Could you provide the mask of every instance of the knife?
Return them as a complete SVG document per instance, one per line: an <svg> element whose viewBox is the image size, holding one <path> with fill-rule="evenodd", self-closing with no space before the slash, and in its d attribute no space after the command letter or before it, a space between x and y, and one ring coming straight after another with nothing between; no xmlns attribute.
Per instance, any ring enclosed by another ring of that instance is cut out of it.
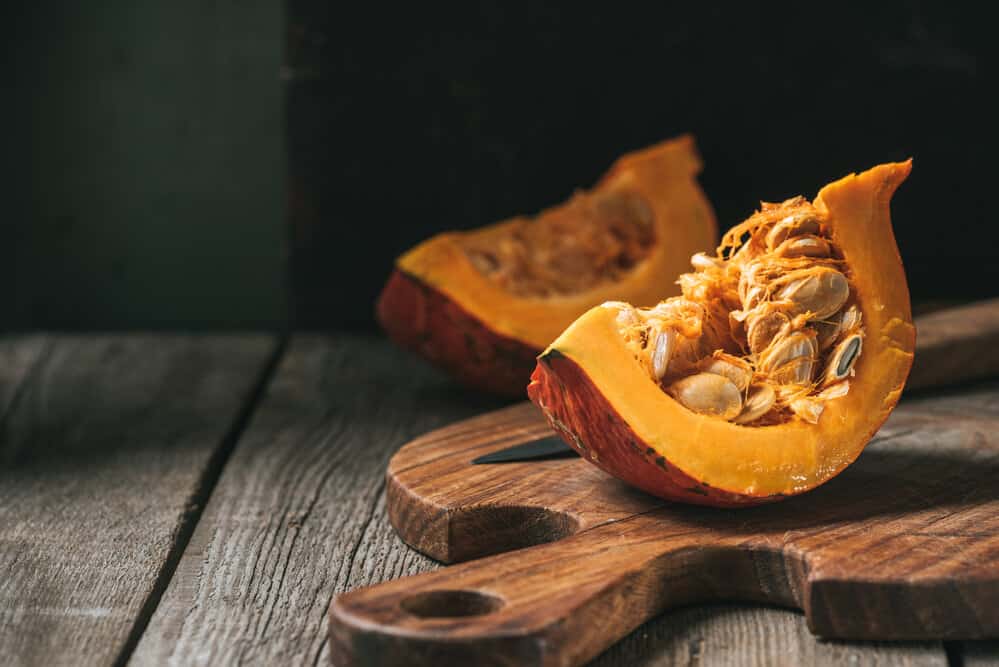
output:
<svg viewBox="0 0 999 667"><path fill-rule="evenodd" d="M999 298L931 312L916 318L915 322L917 330L916 363L906 385L906 389L912 391L992 376L999 373L999 355L996 351L995 339L999 334ZM472 464L488 464L540 460L578 456L578 453L557 437L545 437L489 453L473 460Z"/></svg>
<svg viewBox="0 0 999 667"><path fill-rule="evenodd" d="M472 464L492 464L552 459L578 456L577 452L570 447L559 438L555 436L547 436L486 454L473 460Z"/></svg>

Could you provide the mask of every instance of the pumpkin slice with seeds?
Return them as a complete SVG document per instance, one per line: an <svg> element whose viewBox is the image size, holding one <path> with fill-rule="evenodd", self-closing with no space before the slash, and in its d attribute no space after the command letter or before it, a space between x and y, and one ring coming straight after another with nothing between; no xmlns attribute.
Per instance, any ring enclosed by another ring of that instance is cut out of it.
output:
<svg viewBox="0 0 999 667"><path fill-rule="evenodd" d="M520 217L476 230L439 234L401 256L378 301L377 314L384 329L396 343L423 356L467 385L488 391L523 397L537 354L580 314L608 299L621 299L648 305L679 290L673 284L676 274L685 269L691 253L716 240L714 213L695 180L701 165L692 137L685 136L621 157L593 189L573 195L567 202L532 217Z"/></svg>
<svg viewBox="0 0 999 667"><path fill-rule="evenodd" d="M912 362L915 338L905 277L891 227L888 202L910 172L911 162L881 165L861 174L848 176L823 188L813 202L801 197L761 205L761 209L727 233L714 254L699 253L692 258L693 271L679 276L682 294L645 309L615 300L593 308L568 327L540 357L527 392L569 444L605 471L660 497L700 504L735 507L772 501L812 489L844 470L858 455L897 403Z"/></svg>

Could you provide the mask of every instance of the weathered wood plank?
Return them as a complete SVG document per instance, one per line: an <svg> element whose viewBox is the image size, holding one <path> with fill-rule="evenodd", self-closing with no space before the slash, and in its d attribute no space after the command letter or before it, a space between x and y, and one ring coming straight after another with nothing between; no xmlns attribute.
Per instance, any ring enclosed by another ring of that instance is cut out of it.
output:
<svg viewBox="0 0 999 667"><path fill-rule="evenodd" d="M11 339L0 343L0 360L19 359L31 368L28 379L6 403L0 428L0 601L0 665L112 664L125 656L149 616L177 555L178 538L185 538L224 457L228 436L258 382L277 341L268 336L189 337L128 335L124 336ZM1 396L9 395L6 369Z"/></svg>
<svg viewBox="0 0 999 667"><path fill-rule="evenodd" d="M964 667L999 667L999 641L983 641L979 642L964 642L960 644L959 649L962 653Z"/></svg>
<svg viewBox="0 0 999 667"><path fill-rule="evenodd" d="M809 632L803 615L795 611L769 607L755 607L740 605L711 605L677 611L645 624L592 662L592 667L664 667L676 665L734 665L756 667L812 665L816 666L865 665L920 667L947 667L947 658L939 642L900 643L819 641Z"/></svg>
<svg viewBox="0 0 999 667"><path fill-rule="evenodd" d="M0 421L5 420L12 407L18 400L33 371L49 346L49 341L41 336L19 336L3 338L0 344Z"/></svg>
<svg viewBox="0 0 999 667"><path fill-rule="evenodd" d="M459 388L417 360L380 342L352 337L299 337L294 340L252 421L228 463L175 573L133 656L133 664L229 664L241 661L259 664L313 664L322 657L328 631L324 615L334 594L373 580L398 576L426 566L426 561L393 537L384 513L383 481L386 462L397 447L422 431L502 405Z"/></svg>
<svg viewBox="0 0 999 667"><path fill-rule="evenodd" d="M439 425L497 406L497 402L463 392L423 365L381 343L357 338L300 337L292 344L262 404L229 461L176 572L131 660L137 665L236 663L329 664L325 614L330 599L337 592L438 568L435 563L403 545L387 521L382 477L389 457L405 440ZM827 644L813 638L798 613L768 608L712 607L701 610L683 610L649 623L599 659L597 664L669 664L690 659L707 664L729 660L742 664L746 654L763 664L767 655L779 664L831 664L852 658L859 664L946 665L939 645Z"/></svg>

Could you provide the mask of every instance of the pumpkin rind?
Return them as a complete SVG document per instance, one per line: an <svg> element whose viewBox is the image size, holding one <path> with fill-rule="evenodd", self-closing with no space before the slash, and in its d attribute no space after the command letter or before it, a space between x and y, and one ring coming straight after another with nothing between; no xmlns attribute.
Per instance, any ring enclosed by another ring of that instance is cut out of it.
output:
<svg viewBox="0 0 999 667"><path fill-rule="evenodd" d="M691 254L714 243L717 232L713 211L695 179L702 165L692 138L685 136L621 157L590 192L623 192L639 196L652 212L656 236L649 254L618 281L599 284L580 292L566 295L535 298L513 295L476 270L459 243L464 235L494 232L514 222L509 220L480 230L444 233L425 241L400 257L377 305L377 317L393 341L421 355L472 387L498 393L522 397L534 363L534 356L586 309L613 298L648 304L679 291L672 281L688 264ZM467 340L479 353L477 358L469 358ZM564 205L540 213L539 218L557 213ZM462 334L448 330L456 325Z"/></svg>
<svg viewBox="0 0 999 667"><path fill-rule="evenodd" d="M813 203L829 216L831 233L853 273L853 283L868 333L863 353L856 362L856 379L847 395L828 403L817 426L797 420L770 426L742 426L686 410L659 388L624 346L615 323L616 310L597 306L575 321L542 355L527 391L568 443L586 453L586 459L635 486L668 499L717 506L753 505L801 493L826 482L854 461L897 403L911 364L915 341L905 277L891 227L889 204L892 194L910 172L911 162L881 165L861 174L848 176L823 188ZM692 483L706 489L706 495L692 493ZM632 435L624 436L617 423L624 425ZM658 472L649 467L661 459Z"/></svg>
<svg viewBox="0 0 999 667"><path fill-rule="evenodd" d="M397 268L391 276L378 305L378 316L390 338L403 348L416 352L467 386L498 394L523 395L525 385L524 378L529 376L535 364L537 351L518 341L499 335L439 292Z"/></svg>

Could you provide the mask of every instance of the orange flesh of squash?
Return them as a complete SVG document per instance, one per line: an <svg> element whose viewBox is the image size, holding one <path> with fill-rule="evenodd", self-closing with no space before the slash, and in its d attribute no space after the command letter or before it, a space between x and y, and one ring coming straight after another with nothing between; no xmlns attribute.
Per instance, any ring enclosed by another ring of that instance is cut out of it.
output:
<svg viewBox="0 0 999 667"><path fill-rule="evenodd" d="M565 440L590 461L615 476L656 495L685 502L721 506L753 505L808 491L833 477L854 461L897 403L912 362L915 339L906 280L891 226L888 202L911 170L911 161L881 165L858 175L850 175L822 188L813 203L828 219L830 233L852 273L852 284L867 334L848 395L827 402L817 425L797 419L769 426L744 426L690 411L663 392L625 346L618 329L615 309L597 305L569 326L541 355L528 392Z"/></svg>

